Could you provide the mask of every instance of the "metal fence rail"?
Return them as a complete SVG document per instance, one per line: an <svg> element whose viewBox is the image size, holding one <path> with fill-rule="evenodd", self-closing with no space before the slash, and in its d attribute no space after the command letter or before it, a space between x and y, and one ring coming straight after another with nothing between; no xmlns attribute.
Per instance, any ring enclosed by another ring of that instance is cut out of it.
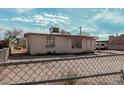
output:
<svg viewBox="0 0 124 93"><path fill-rule="evenodd" d="M119 54L117 55L110 55L86 57L71 58L59 59L32 61L27 62L23 61L24 62L5 63L0 63L0 84L123 84L124 74L123 72L124 68L124 54Z"/></svg>
<svg viewBox="0 0 124 93"><path fill-rule="evenodd" d="M3 48L5 49L0 49L0 62L6 62L8 58L9 54L9 49L7 48Z"/></svg>
<svg viewBox="0 0 124 93"><path fill-rule="evenodd" d="M44 81L36 81L36 82L26 82L26 83L20 83L15 85L36 85L36 84L45 84L46 83L50 84L51 83L52 84L53 83L57 84L56 82L61 82L64 81L65 83L64 84L68 83L67 84L71 84L71 82L74 82L75 79L77 81L78 79L88 79L88 78L94 78L94 77L96 78L96 77L105 77L105 76L120 75L120 78L122 78L122 80L123 80L124 77L123 76L123 70L120 71L120 72L112 72L112 73L101 73L101 74L96 74L96 75L89 75L89 76L72 76L72 77L60 78L60 79L44 80ZM120 81L121 84L123 84L123 81ZM106 83L107 84L106 82L100 83L103 84ZM79 82L79 84L82 82ZM61 85L62 83L60 83ZM72 83L73 85L74 83ZM83 83L86 84L83 82ZM70 83L69 82L70 81ZM66 81L66 82L65 81ZM58 83L59 84L59 83ZM95 83L94 83L95 84Z"/></svg>

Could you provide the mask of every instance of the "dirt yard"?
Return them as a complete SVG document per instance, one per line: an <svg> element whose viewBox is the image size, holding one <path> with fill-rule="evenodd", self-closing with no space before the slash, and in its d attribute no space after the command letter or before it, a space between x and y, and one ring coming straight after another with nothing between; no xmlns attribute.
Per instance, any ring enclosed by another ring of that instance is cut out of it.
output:
<svg viewBox="0 0 124 93"><path fill-rule="evenodd" d="M37 56L39 55L35 56L31 56L24 53L18 53L20 52L11 55L9 58L8 62L16 62L25 61L23 60L27 61L31 60L31 61L35 60L33 61L39 60L43 60L56 59L67 58L71 58L76 57L74 58L81 57L85 57L98 56L105 55L120 54L124 54L124 51L110 50L100 50L100 52L95 51L95 53L87 54L72 54L58 55L41 55Z"/></svg>

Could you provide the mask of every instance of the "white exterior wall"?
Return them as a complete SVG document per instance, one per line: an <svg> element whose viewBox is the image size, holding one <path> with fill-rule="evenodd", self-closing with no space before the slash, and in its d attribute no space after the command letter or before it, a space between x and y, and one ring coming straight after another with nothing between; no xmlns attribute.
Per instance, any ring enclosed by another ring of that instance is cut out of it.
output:
<svg viewBox="0 0 124 93"><path fill-rule="evenodd" d="M95 46L95 40L91 39L88 39L82 38L82 48L72 48L72 41L71 37L57 36L51 36L35 35L29 35L28 37L29 41L27 40L28 42L26 43L30 45L30 49L27 49L31 55L40 54L45 54L49 52L49 51L51 52L55 51L57 53L80 53L86 51L94 51L95 47L93 47L93 45ZM55 37L55 47L46 47L47 41L47 37ZM28 46L27 48L29 48Z"/></svg>
<svg viewBox="0 0 124 93"><path fill-rule="evenodd" d="M96 46L95 47L96 42L93 38L91 41L91 51L94 51Z"/></svg>

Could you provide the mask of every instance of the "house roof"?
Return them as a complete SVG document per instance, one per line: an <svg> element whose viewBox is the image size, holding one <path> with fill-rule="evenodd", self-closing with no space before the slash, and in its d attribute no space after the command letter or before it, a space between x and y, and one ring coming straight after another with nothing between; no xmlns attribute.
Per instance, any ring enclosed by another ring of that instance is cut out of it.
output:
<svg viewBox="0 0 124 93"><path fill-rule="evenodd" d="M27 37L29 35L36 35L49 36L58 36L71 37L80 37L84 38L95 39L95 37L91 36L84 36L76 35L64 34L58 34L52 33L48 34L40 33L25 33L25 35L23 36Z"/></svg>
<svg viewBox="0 0 124 93"><path fill-rule="evenodd" d="M108 43L108 40L104 40L106 41L97 41L95 42L102 43Z"/></svg>

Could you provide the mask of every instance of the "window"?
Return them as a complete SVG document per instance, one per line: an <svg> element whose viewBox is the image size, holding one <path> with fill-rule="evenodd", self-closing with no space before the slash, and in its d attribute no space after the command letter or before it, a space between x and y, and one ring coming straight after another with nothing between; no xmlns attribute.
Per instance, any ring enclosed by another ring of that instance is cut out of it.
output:
<svg viewBox="0 0 124 93"><path fill-rule="evenodd" d="M55 38L53 37L47 37L47 43L46 47L55 47Z"/></svg>
<svg viewBox="0 0 124 93"><path fill-rule="evenodd" d="M76 37L72 38L72 48L82 48L82 39L79 37Z"/></svg>

